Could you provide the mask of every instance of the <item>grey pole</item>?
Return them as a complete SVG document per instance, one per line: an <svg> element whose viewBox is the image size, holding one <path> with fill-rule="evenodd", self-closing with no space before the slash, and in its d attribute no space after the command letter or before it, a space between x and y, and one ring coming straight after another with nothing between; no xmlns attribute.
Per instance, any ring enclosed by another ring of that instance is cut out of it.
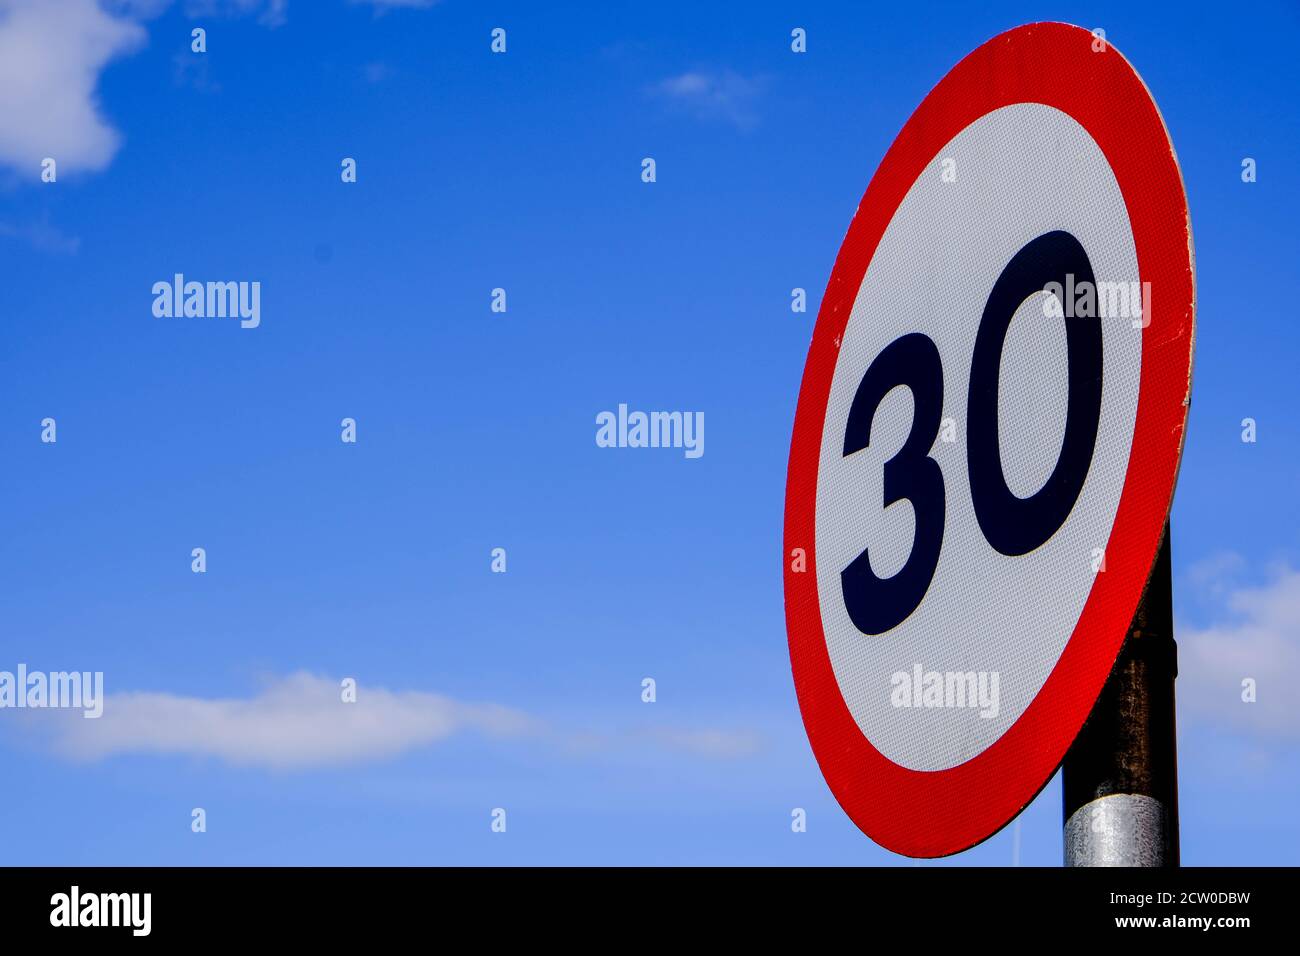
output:
<svg viewBox="0 0 1300 956"><path fill-rule="evenodd" d="M1065 866L1175 867L1179 865L1174 690L1177 667L1176 645L1173 637L1169 531L1167 523L1153 568L1114 668L1089 718L1063 761L1064 857Z"/></svg>

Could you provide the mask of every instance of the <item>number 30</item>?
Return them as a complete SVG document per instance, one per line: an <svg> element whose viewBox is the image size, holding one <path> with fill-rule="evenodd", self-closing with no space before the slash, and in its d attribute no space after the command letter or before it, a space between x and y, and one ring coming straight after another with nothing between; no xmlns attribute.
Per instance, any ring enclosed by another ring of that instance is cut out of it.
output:
<svg viewBox="0 0 1300 956"><path fill-rule="evenodd" d="M1066 425L1061 451L1051 475L1037 492L1022 499L1008 489L1001 462L998 429L998 380L1005 337L1017 308L1030 296L1073 274L1075 284L1096 282L1086 252L1073 234L1054 230L1035 238L1016 253L996 280L984 309L972 354L967 409L967 463L974 512L984 537L994 549L1008 556L1024 555L1043 545L1063 526L1080 494L1090 468L1100 421L1102 386L1102 340L1099 320L1066 318L1068 389ZM891 390L904 385L913 393L913 425L901 450L883 465L883 508L907 499L914 510L915 529L911 551L902 569L887 579L874 574L866 548L840 574L846 612L859 631L871 635L888 632L910 616L924 599L937 568L944 532L946 501L942 471L929 454L940 427L943 404L943 369L938 349L929 337L916 331L902 336L883 349L863 375L848 414L842 454L847 457L868 447L876 409Z"/></svg>

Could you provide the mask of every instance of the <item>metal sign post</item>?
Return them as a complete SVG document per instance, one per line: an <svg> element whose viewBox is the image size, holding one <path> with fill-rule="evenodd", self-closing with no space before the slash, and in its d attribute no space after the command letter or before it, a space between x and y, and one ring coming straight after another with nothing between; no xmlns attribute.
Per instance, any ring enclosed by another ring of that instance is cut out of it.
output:
<svg viewBox="0 0 1300 956"><path fill-rule="evenodd" d="M1156 561L1115 666L1092 712L1063 762L1064 865L1155 867L1179 865L1174 683L1177 673L1177 653L1173 635L1169 533L1167 524Z"/></svg>

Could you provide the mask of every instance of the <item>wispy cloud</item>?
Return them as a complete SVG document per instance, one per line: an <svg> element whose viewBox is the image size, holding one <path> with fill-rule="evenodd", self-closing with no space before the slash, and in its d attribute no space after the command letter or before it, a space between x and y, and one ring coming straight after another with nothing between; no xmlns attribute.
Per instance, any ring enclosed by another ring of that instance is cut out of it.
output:
<svg viewBox="0 0 1300 956"><path fill-rule="evenodd" d="M757 100L767 84L762 77L747 77L730 70L716 72L696 70L676 75L662 80L650 88L650 95L703 121L722 121L743 129L750 129L758 124Z"/></svg>
<svg viewBox="0 0 1300 956"><path fill-rule="evenodd" d="M50 722L56 751L76 759L95 759L133 753L216 757L230 764L293 770L382 759L466 733L508 738L535 735L541 730L539 723L518 711L492 704L465 703L440 695L418 692L398 692L361 685L354 703L343 702L340 682L300 672L269 684L251 698L208 699L161 693L120 693L107 696L102 717L97 720L62 719Z"/></svg>
<svg viewBox="0 0 1300 956"><path fill-rule="evenodd" d="M185 0L183 8L186 15L192 18L257 15L258 22L266 26L273 27L282 25L287 19L288 0Z"/></svg>
<svg viewBox="0 0 1300 956"><path fill-rule="evenodd" d="M101 113L96 93L100 73L107 63L144 45L145 31L134 21L109 14L93 0L0 0L0 161L37 180L42 158L51 157L57 161L59 173L82 170L96 171L106 167L120 146L121 136Z"/></svg>
<svg viewBox="0 0 1300 956"><path fill-rule="evenodd" d="M211 61L206 55L196 55L187 49L182 52L175 53L172 58L173 72L173 82L178 86L188 86L201 93L209 94L220 93L221 85L212 78Z"/></svg>
<svg viewBox="0 0 1300 956"><path fill-rule="evenodd" d="M38 251L59 254L75 254L81 245L78 237L68 235L49 223L47 219L42 220L20 225L0 220L0 238L14 239L27 243Z"/></svg>
<svg viewBox="0 0 1300 956"><path fill-rule="evenodd" d="M1189 570L1187 576L1189 581L1195 588L1197 595L1217 599L1226 594L1239 579L1241 575L1247 568L1247 563L1242 555L1232 551L1223 551L1212 555L1194 564Z"/></svg>
<svg viewBox="0 0 1300 956"><path fill-rule="evenodd" d="M55 753L73 760L95 760L130 754L215 758L232 765L278 770L302 770L386 759L465 735L501 740L528 740L574 756L596 759L645 755L647 741L654 750L709 760L730 760L754 756L762 746L760 736L749 731L666 727L637 731L566 731L519 710L491 703L465 702L434 693L394 691L361 683L354 703L343 702L341 681L301 672L267 683L255 696L243 698L204 698L155 692L109 693L100 718L88 721L69 711L27 711L28 718L47 733Z"/></svg>
<svg viewBox="0 0 1300 956"><path fill-rule="evenodd" d="M1268 739L1300 741L1300 571L1280 567L1266 584L1255 586L1232 586L1224 589L1221 605L1227 612L1223 622L1204 628L1182 628L1175 633L1179 648L1179 676L1177 687L1180 709L1194 719L1207 720ZM1230 556L1200 569L1208 575L1212 567L1236 571L1241 561ZM1255 682L1257 698L1253 703L1243 701L1242 681L1249 678Z"/></svg>

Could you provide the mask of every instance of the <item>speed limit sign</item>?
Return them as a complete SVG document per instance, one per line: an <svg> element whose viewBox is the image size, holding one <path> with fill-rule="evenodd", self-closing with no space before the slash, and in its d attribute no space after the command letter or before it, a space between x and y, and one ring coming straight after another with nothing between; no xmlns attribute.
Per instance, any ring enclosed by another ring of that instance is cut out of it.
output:
<svg viewBox="0 0 1300 956"><path fill-rule="evenodd" d="M1060 764L1109 675L1153 564L1173 495L1187 417L1194 328L1194 275L1188 210L1176 158L1156 105L1133 67L1103 38L1076 26L1034 23L995 37L962 60L921 103L879 165L840 248L815 327L799 395L790 455L785 512L786 616L792 667L805 728L824 776L842 807L863 831L888 849L920 858L956 853L992 835L1030 802Z"/></svg>

